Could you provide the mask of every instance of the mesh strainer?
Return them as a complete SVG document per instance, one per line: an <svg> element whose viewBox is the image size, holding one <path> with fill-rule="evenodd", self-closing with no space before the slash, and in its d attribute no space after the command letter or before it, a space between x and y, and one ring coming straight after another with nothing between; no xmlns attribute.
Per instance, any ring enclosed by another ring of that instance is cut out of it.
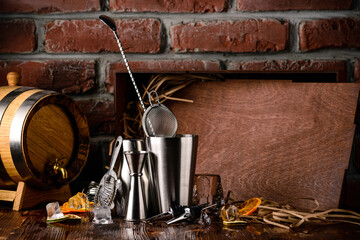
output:
<svg viewBox="0 0 360 240"><path fill-rule="evenodd" d="M146 110L143 116L142 123L143 129L146 135L147 136L172 137L176 134L177 128L177 121L175 116L171 110L164 105L160 103L159 98L157 92L153 90L148 94L150 105ZM157 103L153 104L151 98L152 93L156 94L156 99Z"/></svg>
<svg viewBox="0 0 360 240"><path fill-rule="evenodd" d="M116 172L113 169L117 160L122 144L122 140L123 140L121 136L118 136L114 144L114 146L112 154L109 168L108 172L105 173L101 180L97 190L94 198L94 202L95 206L108 206L112 209L114 206L114 200L117 189L121 186L119 182L118 181Z"/></svg>

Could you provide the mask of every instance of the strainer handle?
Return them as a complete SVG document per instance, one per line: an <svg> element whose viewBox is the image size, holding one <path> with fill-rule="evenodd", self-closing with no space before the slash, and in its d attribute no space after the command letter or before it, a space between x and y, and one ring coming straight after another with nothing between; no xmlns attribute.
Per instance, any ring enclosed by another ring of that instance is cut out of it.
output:
<svg viewBox="0 0 360 240"><path fill-rule="evenodd" d="M154 90L150 91L148 94L149 102L152 108L153 106L151 99L151 94L154 93L155 93L158 105L159 104L160 104L159 98L157 92Z"/></svg>
<svg viewBox="0 0 360 240"><path fill-rule="evenodd" d="M117 158L119 154L120 149L121 149L123 138L120 136L118 136L114 144L113 150L110 163L109 170L109 171L113 170L114 167L117 160Z"/></svg>

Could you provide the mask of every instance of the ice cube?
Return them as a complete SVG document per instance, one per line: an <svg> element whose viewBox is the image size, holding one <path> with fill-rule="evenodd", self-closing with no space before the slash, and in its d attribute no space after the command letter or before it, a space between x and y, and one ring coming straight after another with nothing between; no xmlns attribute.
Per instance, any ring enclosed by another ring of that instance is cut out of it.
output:
<svg viewBox="0 0 360 240"><path fill-rule="evenodd" d="M92 222L96 224L108 224L113 223L111 215L111 210L109 206L95 206L93 210L94 216L94 218Z"/></svg>
<svg viewBox="0 0 360 240"><path fill-rule="evenodd" d="M64 217L64 214L62 213L58 202L51 202L46 205L47 215L48 218L51 219L55 219Z"/></svg>

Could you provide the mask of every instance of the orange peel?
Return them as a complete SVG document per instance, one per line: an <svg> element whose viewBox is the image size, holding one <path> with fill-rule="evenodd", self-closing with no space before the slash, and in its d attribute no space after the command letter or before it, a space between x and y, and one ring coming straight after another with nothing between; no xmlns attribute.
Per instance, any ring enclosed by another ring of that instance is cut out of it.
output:
<svg viewBox="0 0 360 240"><path fill-rule="evenodd" d="M242 215L245 216L252 214L257 208L261 203L261 199L259 198L252 198L240 204L233 204L227 205L222 207L221 212L221 216L223 220L227 222L232 221L237 221Z"/></svg>
<svg viewBox="0 0 360 240"><path fill-rule="evenodd" d="M238 214L241 215L249 215L253 213L261 203L261 199L259 198L252 198L242 203L239 207Z"/></svg>

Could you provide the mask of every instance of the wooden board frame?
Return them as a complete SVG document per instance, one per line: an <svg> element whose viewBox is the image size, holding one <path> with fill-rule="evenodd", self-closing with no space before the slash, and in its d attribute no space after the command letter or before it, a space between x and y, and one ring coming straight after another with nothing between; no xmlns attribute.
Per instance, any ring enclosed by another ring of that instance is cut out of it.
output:
<svg viewBox="0 0 360 240"><path fill-rule="evenodd" d="M249 79L286 80L290 80L294 82L346 82L346 72L337 70L323 72L315 71L269 71L265 72L253 71L225 70L197 71L158 71L144 70L140 71L132 71L137 85L141 92L141 84L148 80L152 75L163 74L183 74L187 73L196 74L221 74L226 79ZM116 73L115 81L114 85L115 113L116 136L121 135L124 127L121 125L119 120L122 119L122 113L126 110L126 105L129 100L129 98L134 99L134 93L135 91L132 85L128 72L125 71Z"/></svg>
<svg viewBox="0 0 360 240"><path fill-rule="evenodd" d="M223 74L225 79L236 79L240 80L245 79L253 79L280 80L278 79L287 80L291 80L294 82L327 82L328 83L343 82L344 80L339 81L339 76L344 76L340 73L320 73L288 72L280 73L276 72L272 73L255 73L253 72L247 73L236 71L217 71L211 72L195 72L201 74ZM125 108L125 104L127 103L129 96L133 90L130 80L125 73L120 73L122 74L117 74L117 78L115 88L115 103L117 124L121 118L121 114ZM143 79L149 79L150 76L158 74L159 72L155 73L147 72L135 73L135 77L139 87ZM117 134L120 135L122 131L121 126L117 125ZM326 207L336 207L333 201L332 203L327 203ZM338 200L340 198L340 194L336 192ZM348 136L353 135L349 129ZM351 149L351 142L348 148ZM342 181L342 177L341 179L336 181ZM175 74L172 71L171 74ZM346 168L344 166L344 171ZM305 79L304 81L301 79ZM349 153L350 156L350 150Z"/></svg>
<svg viewBox="0 0 360 240"><path fill-rule="evenodd" d="M16 190L0 190L0 200L3 201L13 202L13 210L18 211L34 207L42 203L45 203L55 201L62 203L66 202L71 197L71 193L69 185L65 185L58 189L43 190L35 189L23 182L19 182Z"/></svg>

